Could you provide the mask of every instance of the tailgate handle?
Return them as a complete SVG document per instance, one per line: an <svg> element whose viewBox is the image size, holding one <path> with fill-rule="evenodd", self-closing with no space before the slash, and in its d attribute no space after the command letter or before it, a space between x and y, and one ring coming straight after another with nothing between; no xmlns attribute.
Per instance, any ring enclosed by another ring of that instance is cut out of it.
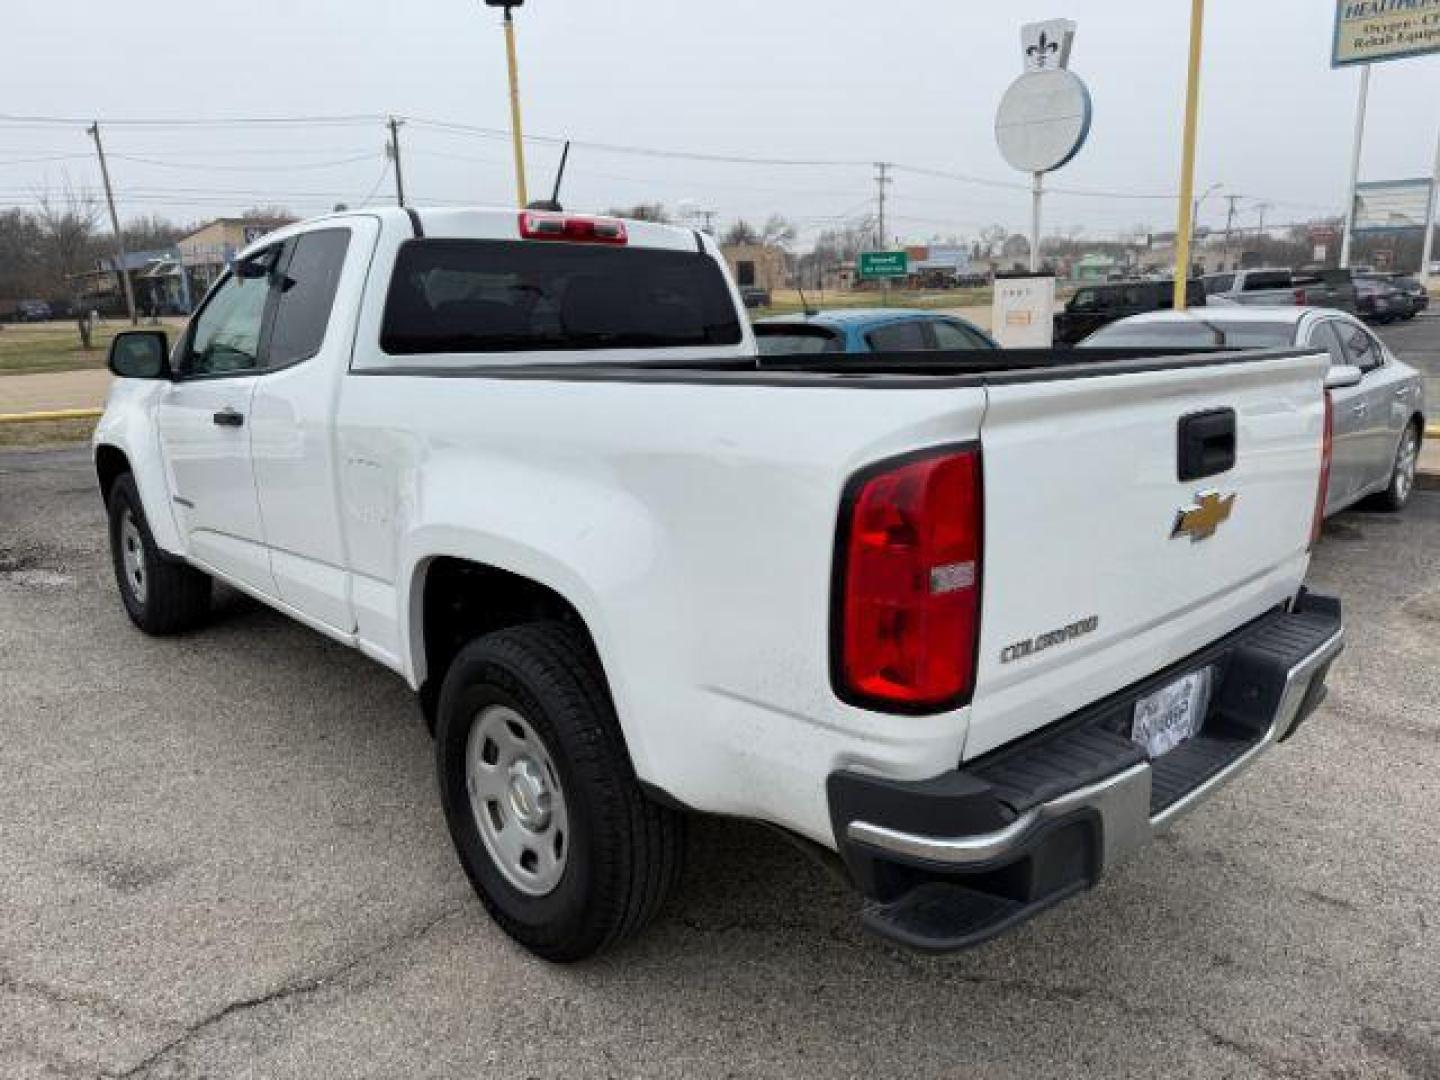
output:
<svg viewBox="0 0 1440 1080"><path fill-rule="evenodd" d="M1190 481L1220 474L1233 468L1236 458L1236 415L1234 409L1224 408L1190 414L1181 418L1178 425L1177 464L1179 481Z"/></svg>

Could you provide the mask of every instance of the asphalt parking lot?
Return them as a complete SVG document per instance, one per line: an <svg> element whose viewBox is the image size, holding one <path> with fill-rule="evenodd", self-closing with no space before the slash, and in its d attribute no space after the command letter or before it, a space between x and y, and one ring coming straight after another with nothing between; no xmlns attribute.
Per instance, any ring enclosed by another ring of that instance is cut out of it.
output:
<svg viewBox="0 0 1440 1080"><path fill-rule="evenodd" d="M928 960L890 950L859 932L853 896L770 832L736 822L697 821L684 889L658 925L634 945L590 965L556 969L529 958L489 923L453 857L433 788L430 743L405 686L375 665L252 603L227 594L210 628L179 640L146 640L123 618L103 548L104 522L85 450L0 453L0 1077L921 1076L1440 1077L1440 492L1423 491L1403 516L1350 512L1330 524L1315 559L1312 584L1346 599L1351 643L1332 676L1332 698L1304 731L1093 891L997 943L961 956Z"/></svg>

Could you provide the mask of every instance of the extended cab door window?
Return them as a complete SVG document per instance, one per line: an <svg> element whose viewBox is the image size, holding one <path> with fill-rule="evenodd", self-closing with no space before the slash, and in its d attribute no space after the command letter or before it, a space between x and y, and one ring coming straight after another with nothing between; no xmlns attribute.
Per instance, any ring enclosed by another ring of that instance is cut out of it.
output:
<svg viewBox="0 0 1440 1080"><path fill-rule="evenodd" d="M275 370L308 360L319 352L323 345L350 239L350 230L336 228L305 233L292 242L284 267L276 277L277 296L273 325L267 352L266 369Z"/></svg>
<svg viewBox="0 0 1440 1080"><path fill-rule="evenodd" d="M240 264L220 283L194 321L178 368L182 378L254 373L261 365L261 347L266 310L271 294L271 272L278 255L278 247L261 252Z"/></svg>

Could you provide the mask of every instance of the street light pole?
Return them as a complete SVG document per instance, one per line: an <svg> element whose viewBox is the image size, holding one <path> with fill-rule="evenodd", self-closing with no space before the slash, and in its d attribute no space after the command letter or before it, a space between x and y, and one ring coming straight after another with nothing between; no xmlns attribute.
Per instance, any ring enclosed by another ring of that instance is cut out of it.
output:
<svg viewBox="0 0 1440 1080"><path fill-rule="evenodd" d="M1204 0L1192 0L1190 41L1182 154L1181 182L1178 203L1178 225L1176 235L1176 259L1173 304L1174 310L1183 311L1186 307L1190 269L1191 237L1196 209L1192 204L1193 197L1204 17Z"/></svg>
<svg viewBox="0 0 1440 1080"><path fill-rule="evenodd" d="M518 71L518 67L513 16L513 8L522 5L525 0L484 0L487 6L504 8L504 32L506 45L510 98L510 104L517 198L518 206L523 209L528 205Z"/></svg>

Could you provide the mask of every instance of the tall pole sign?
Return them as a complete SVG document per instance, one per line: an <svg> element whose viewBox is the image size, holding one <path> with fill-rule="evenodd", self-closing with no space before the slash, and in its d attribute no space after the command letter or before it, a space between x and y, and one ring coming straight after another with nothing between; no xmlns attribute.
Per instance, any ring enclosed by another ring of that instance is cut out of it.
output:
<svg viewBox="0 0 1440 1080"><path fill-rule="evenodd" d="M1341 267L1349 267L1372 64L1431 54L1440 53L1440 0L1337 0L1336 18L1332 52L1332 67L1361 66L1361 75L1341 249Z"/></svg>
<svg viewBox="0 0 1440 1080"><path fill-rule="evenodd" d="M1023 72L1003 96L996 119L996 137L1002 156L1014 168L1032 177L1032 208L1030 258L1030 273L1039 272L1044 174L1060 168L1074 158L1088 138L1093 108L1088 90L1080 78L1067 69L1077 26L1070 20L1053 20L1024 26L1021 31Z"/></svg>

